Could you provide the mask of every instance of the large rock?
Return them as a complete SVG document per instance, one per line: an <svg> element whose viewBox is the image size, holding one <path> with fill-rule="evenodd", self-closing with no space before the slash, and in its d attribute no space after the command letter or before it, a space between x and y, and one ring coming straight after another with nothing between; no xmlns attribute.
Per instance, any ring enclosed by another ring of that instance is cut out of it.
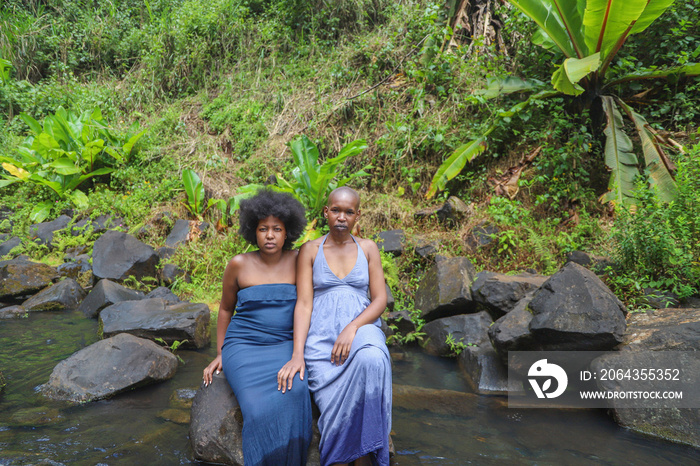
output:
<svg viewBox="0 0 700 466"><path fill-rule="evenodd" d="M435 265L428 270L419 283L415 298L416 308L422 311L421 317L427 321L459 314L473 313L475 309L470 290L476 274L474 266L467 257L455 257L438 260Z"/></svg>
<svg viewBox="0 0 700 466"><path fill-rule="evenodd" d="M495 321L493 325L489 327L488 334L490 340L501 361L504 365L508 365L508 351L528 351L540 349L530 332L529 326L533 316L527 307L535 293L530 293L521 300L512 310L502 317Z"/></svg>
<svg viewBox="0 0 700 466"><path fill-rule="evenodd" d="M450 226L456 226L461 221L465 219L469 216L473 215L473 210L463 201L455 196L450 196L440 209L438 209L436 213L440 222Z"/></svg>
<svg viewBox="0 0 700 466"><path fill-rule="evenodd" d="M100 324L104 336L107 337L124 332L148 339L162 338L169 346L174 342L188 340L181 347L200 348L209 345L209 325L210 311L206 304L184 303L169 305L161 298L152 298L138 301L124 301L110 306L102 310L99 316Z"/></svg>
<svg viewBox="0 0 700 466"><path fill-rule="evenodd" d="M87 293L75 280L68 278L45 289L25 301L22 305L27 311L56 311L70 309L76 309Z"/></svg>
<svg viewBox="0 0 700 466"><path fill-rule="evenodd" d="M178 362L175 356L153 342L124 333L95 343L77 352L57 365L54 369L48 382L42 386L42 391L48 398L78 402L85 402L107 398L124 391L140 386L169 379L175 374Z"/></svg>
<svg viewBox="0 0 700 466"><path fill-rule="evenodd" d="M659 358L655 356L655 351L682 351L697 355L700 351L700 309L678 309L670 308L632 315L629 320L622 347L618 353L605 355L605 362L598 360L593 362L592 367L630 367L626 361L630 358L634 358L636 367L660 368ZM633 430L654 436L700 447L700 410L687 408L617 408L614 404L611 408L613 416L618 423ZM691 363L683 364L682 379L694 381L700 380L700 367L697 356L693 356ZM596 380L601 388L607 388L603 382ZM656 389L664 389L657 384Z"/></svg>
<svg viewBox="0 0 700 466"><path fill-rule="evenodd" d="M414 250L417 255L424 259L428 259L435 256L437 254L440 244L438 240L431 240L428 238L420 235L413 238L414 244Z"/></svg>
<svg viewBox="0 0 700 466"><path fill-rule="evenodd" d="M103 279L98 282L82 302L79 309L86 317L96 317L102 309L122 301L134 301L144 299L144 294L139 291L130 289L109 280Z"/></svg>
<svg viewBox="0 0 700 466"><path fill-rule="evenodd" d="M175 304L181 302L178 296L173 293L169 288L161 286L153 290L146 295L146 298L160 298L164 300L167 305Z"/></svg>
<svg viewBox="0 0 700 466"><path fill-rule="evenodd" d="M146 277L156 277L156 267L159 261L158 256L153 248L143 243L132 236L122 232L112 230L106 232L95 241L93 249L93 272L96 278L105 278L113 280L124 280L133 275L137 280Z"/></svg>
<svg viewBox="0 0 700 466"><path fill-rule="evenodd" d="M28 317L27 311L24 307L17 305L14 305L6 307L0 309L0 319L8 319Z"/></svg>
<svg viewBox="0 0 700 466"><path fill-rule="evenodd" d="M21 258L17 258L12 260L0 262L0 300L16 297L31 295L43 289L52 284L53 280L57 279L59 276L55 268L42 263L35 263Z"/></svg>
<svg viewBox="0 0 700 466"><path fill-rule="evenodd" d="M475 251L482 247L486 246L493 242L500 231L495 225L491 224L486 221L482 221L474 227L472 229L465 239L465 243L468 249L472 251Z"/></svg>
<svg viewBox="0 0 700 466"><path fill-rule="evenodd" d="M459 315L438 319L428 323L423 327L423 331L426 335L424 349L429 354L448 357L453 355L453 350L447 342L448 337L451 335L455 345L460 342L466 345L480 345L488 341L487 332L492 322L491 318L487 312L483 311L476 314Z"/></svg>
<svg viewBox="0 0 700 466"><path fill-rule="evenodd" d="M72 219L66 215L62 215L52 221L34 224L29 227L29 232L30 238L41 244L50 245L53 241L53 236L55 232L65 229Z"/></svg>
<svg viewBox="0 0 700 466"><path fill-rule="evenodd" d="M177 280L181 280L187 283L191 283L191 279L188 273L184 270L175 264L165 264L161 272L161 282L168 286L174 284Z"/></svg>
<svg viewBox="0 0 700 466"><path fill-rule="evenodd" d="M394 256L400 256L404 253L404 248L403 244L405 240L405 235L403 230L395 230L383 231L377 234L376 240L378 248L385 252Z"/></svg>
<svg viewBox="0 0 700 466"><path fill-rule="evenodd" d="M509 389L508 382L508 374L507 367L502 364L497 354L488 339L475 346L467 346L461 353L458 358L458 364L465 378L473 390L477 393L485 395L506 395ZM488 329L483 329L485 335Z"/></svg>
<svg viewBox="0 0 700 466"><path fill-rule="evenodd" d="M172 229L165 242L166 247L175 248L181 244L183 244L186 242L190 232L190 221L182 219L178 219Z"/></svg>
<svg viewBox="0 0 700 466"><path fill-rule="evenodd" d="M241 439L241 435L243 419L240 407L223 373L213 375L212 383L206 387L200 387L195 396L192 404L189 436L195 460L213 463L239 466L243 466L243 457ZM320 456L318 450L318 444L320 437L314 419L314 435L309 451L308 466L314 466L320 464Z"/></svg>
<svg viewBox="0 0 700 466"><path fill-rule="evenodd" d="M512 275L490 272L479 272L471 288L472 297L479 307L489 312L494 319L498 319L513 309L524 296L540 287L549 277L527 273Z"/></svg>
<svg viewBox="0 0 700 466"><path fill-rule="evenodd" d="M534 337L545 350L582 351L607 350L611 349L620 343L626 327L625 316L626 310L623 304L593 272L573 262L569 262L545 282L536 292L528 307L532 312L533 318L530 324L530 329Z"/></svg>
<svg viewBox="0 0 700 466"><path fill-rule="evenodd" d="M20 238L15 236L0 244L0 257L11 253L12 250L21 244Z"/></svg>

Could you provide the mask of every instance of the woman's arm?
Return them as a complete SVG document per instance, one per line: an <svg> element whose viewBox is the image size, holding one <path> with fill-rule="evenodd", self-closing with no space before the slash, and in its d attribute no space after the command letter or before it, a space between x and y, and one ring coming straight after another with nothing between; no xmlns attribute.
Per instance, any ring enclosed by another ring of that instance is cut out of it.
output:
<svg viewBox="0 0 700 466"><path fill-rule="evenodd" d="M237 255L227 264L224 274L222 284L222 296L219 308L217 320L217 357L203 370L203 378L205 386L211 384L214 371L218 373L223 370L221 352L227 329L233 315L237 301L238 283L238 276L243 260L243 256Z"/></svg>
<svg viewBox="0 0 700 466"><path fill-rule="evenodd" d="M293 351L292 358L278 371L278 389L285 393L287 389L291 389L294 376L298 371L302 381L305 373L304 350L310 324L313 302L313 271L314 249L311 243L306 243L301 248L297 258L296 275L297 297L294 314L293 345Z"/></svg>
<svg viewBox="0 0 700 466"><path fill-rule="evenodd" d="M369 276L369 288L371 299L370 303L361 314L346 326L337 338L331 353L331 362L338 365L343 364L349 355L351 346L355 336L356 332L361 326L373 323L380 317L386 308L387 298L384 275L378 248L375 242L370 240L362 240L361 245L362 250L367 253L368 258Z"/></svg>

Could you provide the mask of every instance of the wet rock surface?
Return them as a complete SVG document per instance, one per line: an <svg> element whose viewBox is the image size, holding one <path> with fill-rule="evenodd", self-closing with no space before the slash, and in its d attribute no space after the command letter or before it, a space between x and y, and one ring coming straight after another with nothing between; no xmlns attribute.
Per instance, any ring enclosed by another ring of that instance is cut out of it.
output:
<svg viewBox="0 0 700 466"><path fill-rule="evenodd" d="M19 305L15 305L11 306L0 308L0 319L6 319L21 318L28 317L28 311L23 307Z"/></svg>
<svg viewBox="0 0 700 466"><path fill-rule="evenodd" d="M19 257L12 260L0 262L0 300L9 299L24 296L31 295L51 285L59 276L56 269L45 264L32 262Z"/></svg>
<svg viewBox="0 0 700 466"><path fill-rule="evenodd" d="M168 345L172 345L175 341L186 342L182 343L182 347L201 348L209 345L209 323L210 311L206 304L184 303L169 305L161 298L153 298L137 301L125 301L109 306L101 311L99 317L101 327L106 338L122 332L149 339L162 338Z"/></svg>
<svg viewBox="0 0 700 466"><path fill-rule="evenodd" d="M178 362L174 355L151 341L124 333L97 342L77 352L57 365L54 369L47 383L41 387L42 393L49 398L77 402L84 402L104 399L133 388L144 385L169 379L175 374Z"/></svg>
<svg viewBox="0 0 700 466"><path fill-rule="evenodd" d="M79 309L86 317L96 317L102 309L118 302L140 300L144 298L144 294L139 291L130 289L119 284L106 279L103 279L98 282L82 302Z"/></svg>
<svg viewBox="0 0 700 466"><path fill-rule="evenodd" d="M442 318L428 323L422 328L426 335L424 339L424 350L430 354L440 356L449 356L453 355L453 350L447 342L449 336L455 344L461 343L465 345L481 345L488 342L487 332L492 322L491 318L487 312L483 311L475 314L460 315Z"/></svg>
<svg viewBox="0 0 700 466"><path fill-rule="evenodd" d="M31 312L42 311L57 311L77 308L86 295L85 290L73 279L67 278L41 291L21 304L26 310Z"/></svg>
<svg viewBox="0 0 700 466"><path fill-rule="evenodd" d="M98 279L124 280L132 276L139 280L148 277L155 277L159 258L154 249L128 234L110 229L95 241L93 249L93 273Z"/></svg>
<svg viewBox="0 0 700 466"><path fill-rule="evenodd" d="M573 262L569 262L545 282L536 292L528 306L534 316L530 324L530 331L543 349L549 350L590 351L611 349L621 342L626 326L625 318L626 309L620 301L593 272Z"/></svg>
<svg viewBox="0 0 700 466"><path fill-rule="evenodd" d="M475 308L472 298L470 289L476 275L473 264L465 257L455 257L453 258L444 258L437 260L435 265L428 270L419 283L415 298L416 308L422 311L421 317L427 321L459 314L474 312Z"/></svg>

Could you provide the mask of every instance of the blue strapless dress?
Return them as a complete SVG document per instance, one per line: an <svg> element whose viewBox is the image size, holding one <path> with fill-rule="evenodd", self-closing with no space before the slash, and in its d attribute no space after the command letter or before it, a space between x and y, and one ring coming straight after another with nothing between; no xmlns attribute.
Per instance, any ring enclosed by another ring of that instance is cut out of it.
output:
<svg viewBox="0 0 700 466"><path fill-rule="evenodd" d="M229 324L222 349L222 362L225 375L240 405L243 417L242 443L245 466L263 465L276 466L280 465L297 466L305 464L312 433L311 403L307 380L301 381L297 373L293 382L293 387L284 394L277 390L277 372L291 359L293 348L293 318L296 299L296 286L289 284L266 284L244 288L238 292L236 312Z"/></svg>
<svg viewBox="0 0 700 466"><path fill-rule="evenodd" d="M357 331L347 360L340 366L331 363L331 352L339 333L371 303L368 298L369 276L368 263L364 253L358 243L358 258L352 271L341 280L329 269L321 243L313 267L314 299L310 327L305 347L305 360L309 376L309 387L320 410L319 427L321 438L319 446L322 466L338 463L348 463L358 458L369 454L374 465L389 466L389 436L391 428L392 394L391 363L384 333L379 327L380 321L360 327Z"/></svg>

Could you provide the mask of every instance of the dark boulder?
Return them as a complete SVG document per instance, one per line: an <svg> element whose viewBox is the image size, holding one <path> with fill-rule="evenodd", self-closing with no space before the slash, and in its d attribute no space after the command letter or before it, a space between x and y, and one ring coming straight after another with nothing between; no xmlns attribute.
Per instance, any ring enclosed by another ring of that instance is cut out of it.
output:
<svg viewBox="0 0 700 466"><path fill-rule="evenodd" d="M678 351L679 362L689 355L687 362L682 363L682 376L684 380L696 381L700 379L700 361L696 355L700 350L700 309L677 309L669 308L631 315L624 337L624 343L619 352L607 354L592 363L592 369L630 367L630 360L634 360L634 367L660 368L663 364L658 352ZM700 447L700 410L691 408L661 408L657 407L641 408L631 408L619 407L613 401L611 409L614 419L623 426L652 436ZM603 381L595 379L600 389L611 389L615 381ZM653 388L670 389L657 383ZM684 397L692 399L693 394L684 393ZM693 388L697 397L697 384ZM669 357L667 352L664 357Z"/></svg>
<svg viewBox="0 0 700 466"><path fill-rule="evenodd" d="M406 310L402 310L400 311L395 311L387 313L386 321L388 325L392 325L396 327L396 331L400 332L404 336L410 333L415 331L415 325L412 321L410 316L410 312Z"/></svg>
<svg viewBox="0 0 700 466"><path fill-rule="evenodd" d="M182 347L201 348L209 345L209 325L210 311L206 304L184 303L169 305L161 298L152 298L138 301L125 301L109 306L101 311L99 317L104 336L108 337L123 332L130 333L139 337L152 339L161 338L169 345L177 341L187 341L182 343Z"/></svg>
<svg viewBox="0 0 700 466"><path fill-rule="evenodd" d="M91 271L92 267L89 261L89 256L86 254L81 254L70 260L60 265L57 268L59 275L70 278L77 279L80 275Z"/></svg>
<svg viewBox="0 0 700 466"><path fill-rule="evenodd" d="M425 237L419 236L414 237L414 250L417 255L424 259L428 259L433 257L437 254L440 243L436 240L432 241Z"/></svg>
<svg viewBox="0 0 700 466"><path fill-rule="evenodd" d="M425 274L419 283L415 298L416 308L422 311L421 317L427 321L453 315L470 313L475 311L470 289L476 275L475 266L465 257L455 257L438 260Z"/></svg>
<svg viewBox="0 0 700 466"><path fill-rule="evenodd" d="M31 239L36 241L41 244L46 245L50 245L53 241L53 236L55 232L65 229L71 221L70 216L62 215L52 221L34 224L29 227L29 235Z"/></svg>
<svg viewBox="0 0 700 466"><path fill-rule="evenodd" d="M439 221L448 226L455 226L460 222L473 214L473 210L463 201L455 196L450 196L444 204L438 209L436 213Z"/></svg>
<svg viewBox="0 0 700 466"><path fill-rule="evenodd" d="M184 282L189 283L191 282L191 278L187 272L178 266L174 264L165 264L161 272L161 282L167 286L170 286L178 280L184 280Z"/></svg>
<svg viewBox="0 0 700 466"><path fill-rule="evenodd" d="M57 311L69 309L76 309L85 297L86 292L75 280L68 278L53 285L41 291L24 302L22 305L26 310L31 312L40 311Z"/></svg>
<svg viewBox="0 0 700 466"><path fill-rule="evenodd" d="M124 333L95 343L77 352L57 365L54 369L48 382L41 387L42 393L49 398L77 402L85 402L103 399L136 387L169 379L175 374L178 363L177 358L168 351L151 341Z"/></svg>
<svg viewBox="0 0 700 466"><path fill-rule="evenodd" d="M488 339L477 346L467 346L458 357L458 363L461 370L471 388L477 393L484 395L506 395L509 389L508 382L508 374L507 367L503 365ZM487 329L483 329L485 334Z"/></svg>
<svg viewBox="0 0 700 466"><path fill-rule="evenodd" d="M155 298L160 298L164 300L167 305L174 304L181 302L178 296L173 293L169 288L161 286L153 290L146 295L146 299Z"/></svg>
<svg viewBox="0 0 700 466"><path fill-rule="evenodd" d="M537 350L538 346L530 332L529 326L532 319L532 313L526 308L535 293L530 293L521 300L512 310L502 317L495 321L488 331L489 338L501 361L504 365L508 365L508 351L530 351Z"/></svg>
<svg viewBox="0 0 700 466"><path fill-rule="evenodd" d="M418 220L422 220L432 218L437 218L437 211L441 208L437 206L433 206L428 208L422 209L414 213L414 219Z"/></svg>
<svg viewBox="0 0 700 466"><path fill-rule="evenodd" d="M0 300L16 297L31 295L51 285L53 281L59 277L56 269L45 264L32 262L21 258L16 258L9 261L0 261Z"/></svg>
<svg viewBox="0 0 700 466"><path fill-rule="evenodd" d="M77 246L71 247L66 249L63 260L66 262L74 261L78 257L84 255L88 252L88 247L85 243Z"/></svg>
<svg viewBox="0 0 700 466"><path fill-rule="evenodd" d="M576 263L585 267L589 267L593 262L590 256L586 253L582 251L577 250L569 252L566 256L566 262L572 262Z"/></svg>
<svg viewBox="0 0 700 466"><path fill-rule="evenodd" d="M465 240L466 245L469 250L475 251L482 247L486 246L493 242L495 238L501 231L496 226L491 224L486 221L482 221L473 228L467 236Z"/></svg>
<svg viewBox="0 0 700 466"><path fill-rule="evenodd" d="M0 319L4 319L19 318L28 317L28 313L26 309L19 305L14 305L6 307L0 309Z"/></svg>
<svg viewBox="0 0 700 466"><path fill-rule="evenodd" d="M12 250L21 244L20 238L15 236L0 244L0 257L11 253Z"/></svg>
<svg viewBox="0 0 700 466"><path fill-rule="evenodd" d="M145 277L156 277L156 269L159 259L153 248L145 244L128 234L114 230L109 230L96 240L93 249L93 274L99 279L124 280L131 276L139 280Z"/></svg>
<svg viewBox="0 0 700 466"><path fill-rule="evenodd" d="M202 385L196 394L192 403L189 437L195 460L213 463L239 466L243 466L243 458L241 436L243 419L240 407L223 373L213 375L212 383L206 387ZM310 447L307 465L312 466L320 464L320 456L318 450L318 443L320 439L317 428L314 428L314 436Z"/></svg>
<svg viewBox="0 0 700 466"><path fill-rule="evenodd" d="M98 282L82 302L79 309L86 317L97 317L100 311L106 307L122 301L134 301L144 299L144 294L139 291L130 289L109 280L103 279Z"/></svg>
<svg viewBox="0 0 700 466"><path fill-rule="evenodd" d="M580 351L609 350L619 344L626 327L625 317L626 309L620 301L593 272L573 262L569 262L551 277L538 289L529 305L533 318L530 324L530 329L534 337L545 350Z"/></svg>
<svg viewBox="0 0 700 466"><path fill-rule="evenodd" d="M403 230L398 229L394 230L384 231L377 234L375 238L378 248L386 253L396 256L400 256L404 253L404 248L403 244L405 240L405 234Z"/></svg>
<svg viewBox="0 0 700 466"><path fill-rule="evenodd" d="M475 314L459 315L438 319L428 323L422 329L426 336L424 340L424 350L430 354L446 357L454 355L454 351L447 342L450 334L454 344L473 345L481 345L488 342L487 330L493 321L487 312L483 311Z"/></svg>
<svg viewBox="0 0 700 466"><path fill-rule="evenodd" d="M173 248L177 248L180 244L184 244L187 241L190 234L191 222L187 220L182 219L178 219L175 223L168 236L165 242L166 247Z"/></svg>
<svg viewBox="0 0 700 466"><path fill-rule="evenodd" d="M513 309L524 296L540 287L548 278L547 276L525 273L514 275L508 275L491 272L479 272L471 288L472 297L479 307L489 312L494 319L498 319Z"/></svg>
<svg viewBox="0 0 700 466"><path fill-rule="evenodd" d="M175 254L176 250L177 249L165 246L164 246L157 248L156 252L159 257L162 261L169 259L171 257Z"/></svg>

